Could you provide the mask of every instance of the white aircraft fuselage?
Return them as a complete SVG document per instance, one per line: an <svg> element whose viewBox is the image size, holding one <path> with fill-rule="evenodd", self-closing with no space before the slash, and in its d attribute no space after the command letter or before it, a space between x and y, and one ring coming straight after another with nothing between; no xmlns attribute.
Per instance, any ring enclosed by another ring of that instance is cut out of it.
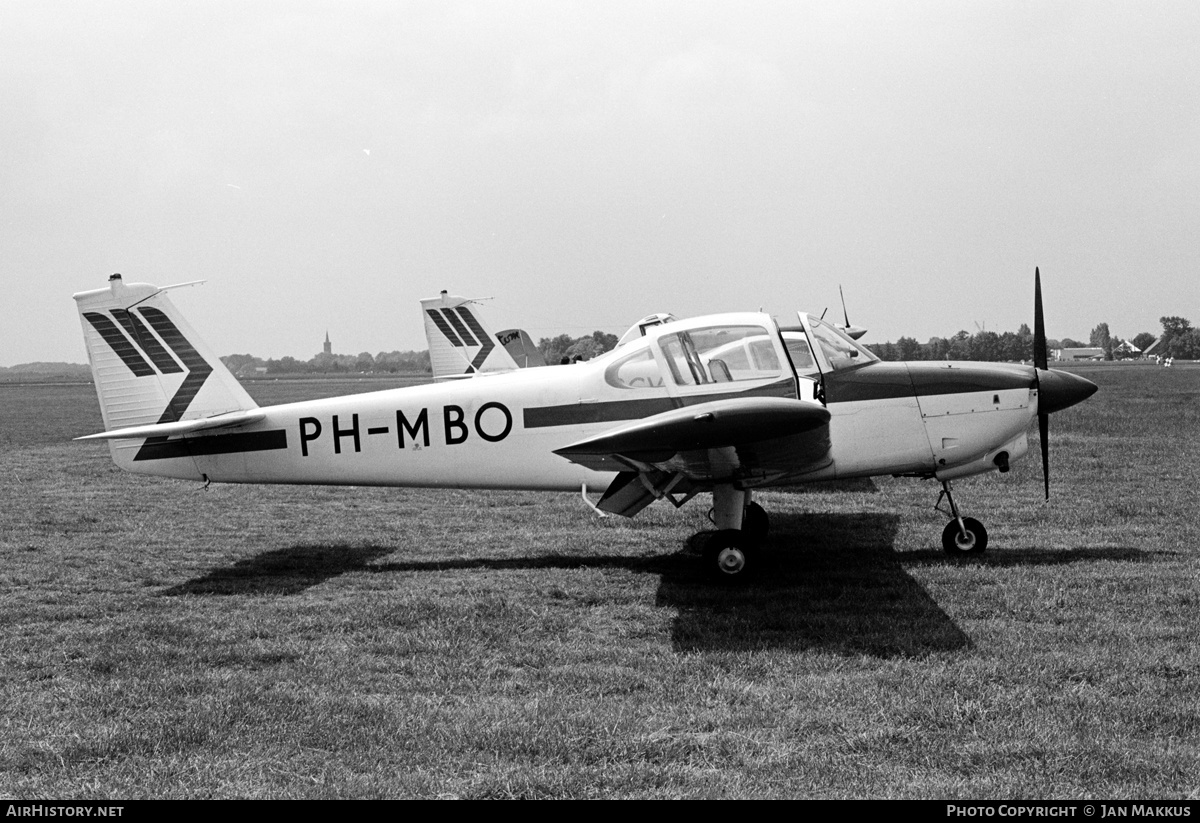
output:
<svg viewBox="0 0 1200 823"><path fill-rule="evenodd" d="M956 362L884 363L833 325L802 313L787 327L762 313L730 313L662 323L592 361L479 375L466 379L258 408L187 324L161 290L145 284L124 285L118 278L108 289L76 294L105 420L107 438L118 466L140 473L210 482L320 484L551 490L609 490L599 506L627 515L672 492L714 491L718 527L739 530L753 489L828 479L904 475L948 480L998 470L1026 454L1031 421L1090 396L1095 386L1073 375L1023 365Z"/></svg>

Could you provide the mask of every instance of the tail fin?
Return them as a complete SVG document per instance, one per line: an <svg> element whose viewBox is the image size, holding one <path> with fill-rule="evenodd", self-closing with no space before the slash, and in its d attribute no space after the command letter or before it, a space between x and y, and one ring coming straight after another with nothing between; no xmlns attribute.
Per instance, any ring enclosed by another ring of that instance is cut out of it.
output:
<svg viewBox="0 0 1200 823"><path fill-rule="evenodd" d="M496 334L497 340L502 344L520 368L537 367L545 366L546 362L542 353L536 346L527 332L522 329L510 329L501 331Z"/></svg>
<svg viewBox="0 0 1200 823"><path fill-rule="evenodd" d="M447 294L444 290L439 297L421 300L434 380L456 379L481 374L516 370L519 366L506 344L486 326L479 312L477 301ZM515 341L521 345L519 330L505 332L509 346ZM527 365L545 365L541 363Z"/></svg>
<svg viewBox="0 0 1200 823"><path fill-rule="evenodd" d="M172 424L258 408L254 401L184 319L162 289L145 283L125 284L119 274L110 277L108 288L74 294L105 426L107 431L160 424ZM124 469L169 476L200 478L190 456L148 460L146 453L167 440L165 435L109 440L114 461Z"/></svg>

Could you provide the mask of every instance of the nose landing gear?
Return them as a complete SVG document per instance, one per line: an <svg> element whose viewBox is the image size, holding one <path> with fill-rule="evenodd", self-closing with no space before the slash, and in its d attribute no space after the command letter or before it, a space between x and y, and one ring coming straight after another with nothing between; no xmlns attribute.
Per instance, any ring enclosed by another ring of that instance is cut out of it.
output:
<svg viewBox="0 0 1200 823"><path fill-rule="evenodd" d="M988 535L982 523L974 518L962 517L952 495L950 481L942 481L942 490L935 508L951 515L951 519L942 533L942 544L945 552L953 556L962 556L983 553L987 547ZM950 512L945 512L940 506L943 497L949 502Z"/></svg>

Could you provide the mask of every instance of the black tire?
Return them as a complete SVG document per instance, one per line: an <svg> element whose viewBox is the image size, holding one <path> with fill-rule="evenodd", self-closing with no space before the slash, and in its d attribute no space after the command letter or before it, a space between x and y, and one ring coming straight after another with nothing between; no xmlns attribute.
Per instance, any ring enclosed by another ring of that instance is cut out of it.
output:
<svg viewBox="0 0 1200 823"><path fill-rule="evenodd" d="M967 533L967 540L962 537L957 520L950 520L943 532L942 541L945 552L953 556L963 556L983 553L987 547L988 537L985 527L977 520L969 517L962 520Z"/></svg>
<svg viewBox="0 0 1200 823"><path fill-rule="evenodd" d="M740 530L729 530L717 531L709 541L705 554L707 564L711 573L721 582L731 582L745 578L750 567L750 559L749 542Z"/></svg>
<svg viewBox="0 0 1200 823"><path fill-rule="evenodd" d="M746 506L743 517L742 532L751 544L758 545L765 541L769 533L769 515L762 506L754 502L752 502Z"/></svg>

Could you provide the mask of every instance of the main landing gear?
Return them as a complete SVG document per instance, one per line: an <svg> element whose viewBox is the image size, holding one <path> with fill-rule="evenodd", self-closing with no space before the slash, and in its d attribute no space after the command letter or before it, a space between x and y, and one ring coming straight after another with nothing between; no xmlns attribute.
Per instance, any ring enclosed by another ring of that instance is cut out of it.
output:
<svg viewBox="0 0 1200 823"><path fill-rule="evenodd" d="M935 508L951 515L951 519L943 531L942 542L945 552L954 556L961 556L984 553L988 540L986 529L978 520L968 517L962 517L952 495L950 481L942 481L943 489ZM946 512L939 507L943 497L949 502L950 512Z"/></svg>
<svg viewBox="0 0 1200 823"><path fill-rule="evenodd" d="M730 582L745 578L752 569L758 549L769 533L769 517L761 505L751 501L750 491L736 489L729 484L713 488L713 521L717 528L715 533L704 535L708 539L703 542L703 555L707 568L719 581Z"/></svg>

